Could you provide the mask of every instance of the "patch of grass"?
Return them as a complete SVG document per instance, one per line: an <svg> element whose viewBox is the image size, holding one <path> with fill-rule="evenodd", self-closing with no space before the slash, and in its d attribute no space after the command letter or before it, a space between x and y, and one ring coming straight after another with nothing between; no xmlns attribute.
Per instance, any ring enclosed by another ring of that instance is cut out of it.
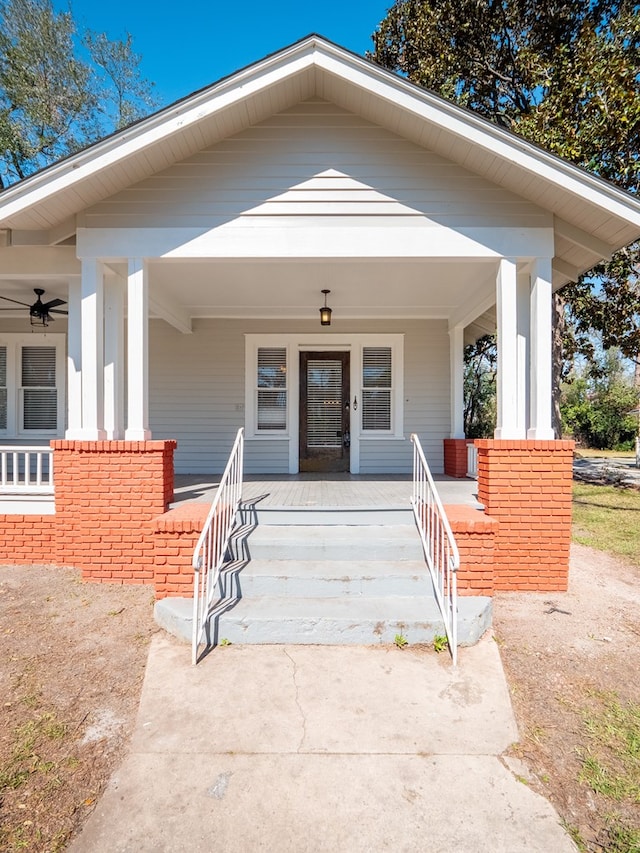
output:
<svg viewBox="0 0 640 853"><path fill-rule="evenodd" d="M628 801L640 806L640 705L632 703L621 704L615 693L593 693L598 706L582 711L583 723L590 742L589 747L579 753L582 764L579 780L596 792L616 802Z"/></svg>
<svg viewBox="0 0 640 853"><path fill-rule="evenodd" d="M587 853L587 846L578 829L578 828L573 825L567 823L563 819L562 826L569 835L580 852L581 853Z"/></svg>
<svg viewBox="0 0 640 853"><path fill-rule="evenodd" d="M440 653L448 648L448 640L446 636L442 635L435 635L433 642L433 648L436 653Z"/></svg>
<svg viewBox="0 0 640 853"><path fill-rule="evenodd" d="M622 557L640 566L640 490L588 484L575 484L573 490L573 540L578 543Z"/></svg>
<svg viewBox="0 0 640 853"><path fill-rule="evenodd" d="M605 838L601 847L609 853L640 853L640 828L631 826L616 814L607 816L606 821Z"/></svg>
<svg viewBox="0 0 640 853"><path fill-rule="evenodd" d="M11 756L0 768L0 792L4 789L16 789L22 786L31 775L38 772L50 775L56 768L56 762L44 761L40 756L39 744L46 740L59 740L65 737L67 733L67 728L65 724L59 721L51 714L45 714L29 720L15 728L13 735L13 746Z"/></svg>
<svg viewBox="0 0 640 853"><path fill-rule="evenodd" d="M635 450L600 450L592 448L578 448L575 454L577 458L635 458Z"/></svg>

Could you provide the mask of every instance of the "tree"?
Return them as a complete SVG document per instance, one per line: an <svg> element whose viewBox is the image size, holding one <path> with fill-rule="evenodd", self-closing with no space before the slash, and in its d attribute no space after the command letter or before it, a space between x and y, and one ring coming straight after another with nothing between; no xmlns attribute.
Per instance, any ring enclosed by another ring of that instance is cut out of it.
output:
<svg viewBox="0 0 640 853"><path fill-rule="evenodd" d="M638 398L632 379L625 374L619 349L610 349L594 359L593 363L570 383L563 387L561 407L564 427L580 444L601 449L627 449L632 448L637 429L637 418L629 413L637 404Z"/></svg>
<svg viewBox="0 0 640 853"><path fill-rule="evenodd" d="M465 347L464 358L464 425L465 435L469 438L482 438L492 436L496 423L496 377L497 355L495 339L494 335L484 335L473 344Z"/></svg>
<svg viewBox="0 0 640 853"><path fill-rule="evenodd" d="M127 35L125 41L111 41L103 34L82 36L69 12L56 12L50 0L0 0L0 182L5 186L28 175L112 131L117 127L142 115L151 106L150 87L138 74L139 58L131 50L131 36Z"/></svg>
<svg viewBox="0 0 640 853"><path fill-rule="evenodd" d="M396 0L373 36L375 48L371 58L454 101L635 193L640 189L640 4L625 0L550 0L542 5L535 0ZM562 340L567 352L581 350L590 357L589 331L599 331L606 346L616 344L627 357L640 359L640 244L635 244L562 290L555 298L556 353ZM560 386L561 362L555 357L555 388Z"/></svg>

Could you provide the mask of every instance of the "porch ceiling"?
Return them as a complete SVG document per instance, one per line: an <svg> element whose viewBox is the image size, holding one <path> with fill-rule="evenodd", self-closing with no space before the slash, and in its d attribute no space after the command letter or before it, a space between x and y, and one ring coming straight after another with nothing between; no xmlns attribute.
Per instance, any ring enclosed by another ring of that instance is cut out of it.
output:
<svg viewBox="0 0 640 853"><path fill-rule="evenodd" d="M387 261L236 261L208 261L154 262L150 264L150 292L173 299L192 317L234 317L303 318L315 317L323 299L321 289L331 289L328 301L336 319L424 317L449 318L464 305L471 306L493 296L495 289L496 264L492 262L478 263Z"/></svg>

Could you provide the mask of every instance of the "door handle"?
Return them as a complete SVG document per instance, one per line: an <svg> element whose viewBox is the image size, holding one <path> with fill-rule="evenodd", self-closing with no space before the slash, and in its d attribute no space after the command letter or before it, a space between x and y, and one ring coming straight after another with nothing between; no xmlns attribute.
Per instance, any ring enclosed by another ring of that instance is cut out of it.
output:
<svg viewBox="0 0 640 853"><path fill-rule="evenodd" d="M357 403L357 397L355 396L354 395L353 406L354 411L357 411L358 404Z"/></svg>

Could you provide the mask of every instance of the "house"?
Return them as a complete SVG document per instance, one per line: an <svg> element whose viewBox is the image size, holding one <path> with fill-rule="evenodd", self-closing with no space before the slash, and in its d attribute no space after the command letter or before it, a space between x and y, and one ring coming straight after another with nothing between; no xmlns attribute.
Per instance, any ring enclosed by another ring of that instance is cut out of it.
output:
<svg viewBox="0 0 640 853"><path fill-rule="evenodd" d="M467 449L463 429L463 345L498 324L498 412L495 439L478 441L478 496L486 512L453 511L467 588L562 589L567 585L572 443L555 440L551 422L551 300L553 291L640 236L640 200L514 135L313 34L22 181L0 193L0 293L3 310L0 314L0 424L5 494L0 496L0 560L77 565L89 579L157 583L159 596L180 591L177 580L203 518L167 512L176 472L221 473L238 426L246 429L245 471L274 476L321 470L373 475L411 471L410 432L419 434L431 469L458 477L467 474ZM46 492L49 459L53 458L55 505L17 503L5 471L36 466L31 493ZM320 323L319 308L333 309L329 326ZM24 446L43 447L25 464Z"/></svg>

